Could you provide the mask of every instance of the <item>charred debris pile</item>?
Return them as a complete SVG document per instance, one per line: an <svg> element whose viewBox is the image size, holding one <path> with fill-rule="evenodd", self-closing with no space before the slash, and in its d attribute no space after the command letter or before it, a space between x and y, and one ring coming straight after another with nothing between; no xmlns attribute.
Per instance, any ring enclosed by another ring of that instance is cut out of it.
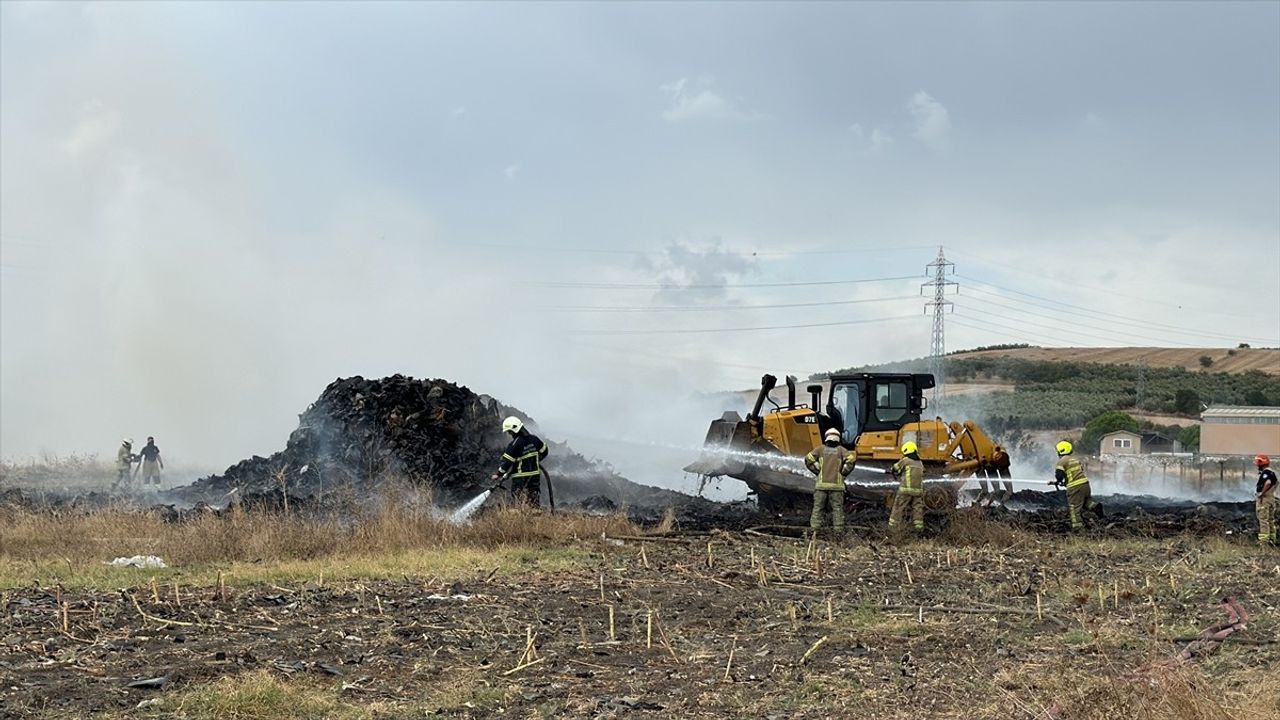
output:
<svg viewBox="0 0 1280 720"><path fill-rule="evenodd" d="M521 418L536 432L536 424L524 413L464 387L441 379L417 379L397 374L383 379L349 378L334 380L302 414L284 449L267 457L255 456L171 493L172 499L188 502L205 501L219 506L235 495L242 501L282 507L286 497L295 504L324 504L350 498L358 500L388 483L431 491L437 505L458 505L485 489L509 438L500 429L502 418L511 414ZM588 459L547 438L552 453L545 466L554 479L558 504L585 503L590 508L601 510L614 506L674 504L691 499L685 496L628 482L603 463Z"/></svg>

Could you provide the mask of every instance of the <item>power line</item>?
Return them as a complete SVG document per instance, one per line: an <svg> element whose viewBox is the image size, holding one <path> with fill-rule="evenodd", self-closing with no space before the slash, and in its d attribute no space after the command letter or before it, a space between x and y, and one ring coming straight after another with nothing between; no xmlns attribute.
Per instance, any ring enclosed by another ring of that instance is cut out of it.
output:
<svg viewBox="0 0 1280 720"><path fill-rule="evenodd" d="M1073 328L1056 328L1055 332L1062 332L1072 337L1088 339L1088 342L1101 343L1112 345L1118 342L1129 342L1128 338L1121 337L1106 337L1087 332L1082 332ZM960 303L957 307L962 307L971 312L1016 323L1026 322L1024 319L974 308L964 303ZM1191 347L1184 345L1178 345L1182 347Z"/></svg>
<svg viewBox="0 0 1280 720"><path fill-rule="evenodd" d="M1127 316L1068 303L1001 286L987 281L960 275L958 277L977 282L992 288L1088 313L1095 315L1118 319L1128 324L1136 324ZM1138 326L1145 327L1154 327L1167 329L1189 334L1196 332L1179 326L1156 322L1145 322ZM1273 338L1266 338L1246 337L1245 339L1255 340L1261 342L1271 342ZM1224 336L1222 337L1241 337L1241 336Z"/></svg>
<svg viewBox="0 0 1280 720"><path fill-rule="evenodd" d="M633 348L619 348L576 342L569 342L572 346L586 349L620 354L630 356L639 356L664 361L669 365L674 361L684 364L703 365L733 369L743 369L758 372L768 372L772 369L761 365L750 365L731 363L684 355L678 355L651 353ZM792 367L792 371L811 376L817 372L809 369Z"/></svg>
<svg viewBox="0 0 1280 720"><path fill-rule="evenodd" d="M1122 293L1110 288L1104 288L1080 283L1074 280L1069 282L1045 274L1029 272L1024 268L988 259L970 252L953 248L953 252L970 257L979 263L994 267L1000 267L1015 271L1020 275L1030 276L1050 281L1065 287L1070 287L1074 289L1084 288L1153 305L1157 305L1184 310L1183 306L1165 301L1154 300L1150 298ZM1230 317L1239 317L1236 315L1210 310L1191 308L1192 312Z"/></svg>
<svg viewBox="0 0 1280 720"><path fill-rule="evenodd" d="M989 331L994 328L1008 330L1017 334L1018 339L1028 339L1035 340L1034 344L1051 346L1061 344L1058 346L1067 347L1079 345L1078 341L1036 333L1028 334L1024 328L1018 328L982 320L982 325L969 324L953 316L951 322L972 329L983 331ZM960 312L959 317L967 317Z"/></svg>
<svg viewBox="0 0 1280 720"><path fill-rule="evenodd" d="M1098 331L1106 335L1112 335L1119 340L1108 340L1108 342L1127 342L1133 339L1137 339L1186 347L1194 347L1186 343L1167 339L1141 335L1123 331L1117 331L1084 323L1075 320L1070 324L1074 327L1080 327ZM973 297L965 298L964 305L971 301L988 304L993 306L1007 309L1015 312L1063 323L1063 319L1048 314L1040 313L1014 306Z"/></svg>
<svg viewBox="0 0 1280 720"><path fill-rule="evenodd" d="M536 309L560 312L640 313L647 312L682 312L727 311L835 306L909 300L916 300L918 296L909 295L892 297L849 300L824 301L801 303L696 306L692 305L676 306L597 306L589 305L543 306Z"/></svg>
<svg viewBox="0 0 1280 720"><path fill-rule="evenodd" d="M638 290L687 290L741 288L797 287L806 286L827 286L897 281L919 279L918 275L844 280L758 283L689 284L685 285L670 283L612 283L590 282L529 282L524 284L539 287L562 288Z"/></svg>
<svg viewBox="0 0 1280 720"><path fill-rule="evenodd" d="M1196 335L1233 340L1238 340L1242 336L1232 335L1225 335L1191 330L1179 329L1178 332L1189 335ZM1143 329L1151 329L1151 324L1147 324L1124 320L1115 320L1107 318L1091 318L1114 324ZM1072 315L1075 311L1061 309L1043 303L1020 301L1031 305L1064 315ZM976 287L969 289L993 297L1014 300L1003 295ZM1061 318L1050 318L1062 322ZM979 302L993 302L983 300ZM1244 338L1248 340L1257 338Z"/></svg>
<svg viewBox="0 0 1280 720"><path fill-rule="evenodd" d="M576 331L568 333L574 335L651 335L674 334L698 334L782 330L855 325L913 319L918 319L919 315L906 315L885 318L788 325L723 328L642 330L627 329L617 330Z"/></svg>
<svg viewBox="0 0 1280 720"><path fill-rule="evenodd" d="M475 242L465 243L448 243L456 247L510 250L521 252L642 256L655 256L664 254L666 249L652 250L644 250L636 248L581 247L563 246L540 246L505 243ZM905 250L925 249L930 246L899 246L869 245L834 249L796 250L755 250L736 248L709 248L710 251L739 256L777 257L860 254L882 252L899 252ZM697 249L681 246L676 246L697 252Z"/></svg>

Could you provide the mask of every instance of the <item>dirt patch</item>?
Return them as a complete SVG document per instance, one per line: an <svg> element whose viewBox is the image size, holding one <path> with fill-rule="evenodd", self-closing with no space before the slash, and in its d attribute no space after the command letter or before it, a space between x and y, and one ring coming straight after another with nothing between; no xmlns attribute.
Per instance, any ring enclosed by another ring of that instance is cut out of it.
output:
<svg viewBox="0 0 1280 720"><path fill-rule="evenodd" d="M1079 707L1074 698L1131 694L1125 672L1176 652L1176 638L1217 619L1216 598L1226 587L1256 610L1246 640L1267 641L1277 632L1271 563L1260 551L1197 544L1049 544L1033 541L1005 550L919 546L815 544L728 534L697 538L666 537L645 542L587 542L577 569L541 573L535 559L520 577L493 578L485 566L455 577L411 577L247 587L143 585L121 592L74 593L29 586L4 593L5 626L0 638L1 702L9 714L117 714L138 717L175 716L186 691L223 677L259 670L285 681L324 687L348 705L415 709L451 717L846 717L853 702L866 717L917 717L921 707L937 717L1008 717L1015 708ZM1202 665L1213 703L1228 707L1248 700L1250 689L1280 661L1280 645L1230 642ZM154 688L130 684L157 678Z"/></svg>

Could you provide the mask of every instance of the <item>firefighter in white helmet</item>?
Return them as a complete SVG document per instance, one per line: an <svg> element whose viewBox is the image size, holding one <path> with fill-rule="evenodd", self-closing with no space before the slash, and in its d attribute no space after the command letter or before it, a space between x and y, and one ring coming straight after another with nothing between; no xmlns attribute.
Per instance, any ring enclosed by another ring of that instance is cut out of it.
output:
<svg viewBox="0 0 1280 720"><path fill-rule="evenodd" d="M511 493L518 502L522 502L536 508L540 506L541 463L547 456L549 451L546 443L536 436L530 433L519 418L512 416L503 420L502 430L512 438L502 456L498 471L490 478L496 483L500 478L511 477Z"/></svg>
<svg viewBox="0 0 1280 720"><path fill-rule="evenodd" d="M829 506L833 530L838 534L842 532L844 527L844 516L843 509L845 485L843 479L853 471L856 460L856 454L841 446L839 430L833 428L827 430L824 436L824 444L810 452L805 459L806 467L816 475L813 505L810 524L815 533L822 527L825 509Z"/></svg>
<svg viewBox="0 0 1280 720"><path fill-rule="evenodd" d="M117 453L117 477L112 486L112 490L127 489L131 484L133 464L139 459L132 451L133 439L125 437L122 441Z"/></svg>

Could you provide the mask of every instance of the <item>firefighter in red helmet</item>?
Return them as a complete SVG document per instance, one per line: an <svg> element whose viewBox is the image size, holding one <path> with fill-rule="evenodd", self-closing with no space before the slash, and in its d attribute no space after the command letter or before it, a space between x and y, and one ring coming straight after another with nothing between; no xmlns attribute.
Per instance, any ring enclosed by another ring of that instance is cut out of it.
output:
<svg viewBox="0 0 1280 720"><path fill-rule="evenodd" d="M1258 538L1259 545L1266 546L1276 541L1275 516L1275 495L1278 482L1276 473L1270 468L1270 458L1264 454L1259 454L1255 457L1254 462L1259 471L1256 487L1256 498L1255 505L1259 525Z"/></svg>

